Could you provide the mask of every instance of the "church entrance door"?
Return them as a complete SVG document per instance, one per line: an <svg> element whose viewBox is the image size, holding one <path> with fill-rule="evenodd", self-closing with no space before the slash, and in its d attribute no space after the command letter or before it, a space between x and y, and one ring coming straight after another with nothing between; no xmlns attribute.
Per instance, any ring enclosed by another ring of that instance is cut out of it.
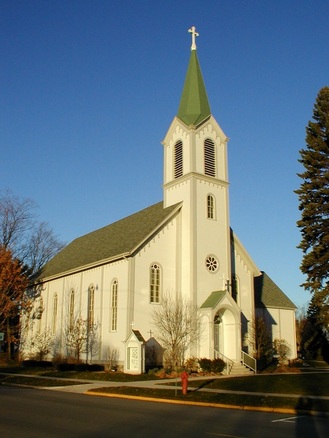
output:
<svg viewBox="0 0 329 438"><path fill-rule="evenodd" d="M222 308L217 311L214 318L214 350L218 352L228 358L232 360L236 360L237 353L238 349L237 344L238 340L237 329L237 324L233 312L228 308Z"/></svg>

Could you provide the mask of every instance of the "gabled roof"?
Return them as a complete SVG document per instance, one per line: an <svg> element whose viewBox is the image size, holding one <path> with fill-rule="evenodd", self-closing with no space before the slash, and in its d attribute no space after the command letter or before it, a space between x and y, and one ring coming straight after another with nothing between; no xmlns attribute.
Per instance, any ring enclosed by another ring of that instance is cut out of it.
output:
<svg viewBox="0 0 329 438"><path fill-rule="evenodd" d="M162 224L166 223L179 204L163 208L163 202L160 202L114 223L80 237L74 240L45 265L40 276L41 278L45 278L62 274L69 271L79 270L94 264L98 264L117 257L130 256L143 242L152 237Z"/></svg>
<svg viewBox="0 0 329 438"><path fill-rule="evenodd" d="M191 53L183 90L177 115L177 117L187 125L193 125L197 126L211 115L210 108L206 91L197 55L196 50L192 50Z"/></svg>
<svg viewBox="0 0 329 438"><path fill-rule="evenodd" d="M223 299L226 294L226 291L213 291L204 302L200 307L201 308L215 308L219 302Z"/></svg>
<svg viewBox="0 0 329 438"><path fill-rule="evenodd" d="M266 273L262 271L260 276L254 278L255 300L255 304L256 308L262 308L266 307L271 308L294 309L297 307L294 304L274 282Z"/></svg>

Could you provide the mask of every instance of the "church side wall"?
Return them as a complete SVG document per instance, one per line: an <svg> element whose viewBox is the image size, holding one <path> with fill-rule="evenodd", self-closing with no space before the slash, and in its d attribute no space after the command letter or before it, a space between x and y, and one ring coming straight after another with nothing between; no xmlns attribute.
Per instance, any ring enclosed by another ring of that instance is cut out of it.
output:
<svg viewBox="0 0 329 438"><path fill-rule="evenodd" d="M237 303L241 310L241 332L242 346L245 351L250 354L252 353L251 346L254 340L250 339L255 312L254 303L254 285L253 274L248 267L244 259L235 250L233 255L234 259L234 273L236 277L237 285Z"/></svg>
<svg viewBox="0 0 329 438"><path fill-rule="evenodd" d="M43 287L42 297L44 309L41 320L40 331L48 329L55 335L55 345L51 356L62 355L66 357L69 353L66 345L65 332L69 324L70 294L74 289L74 319L80 317L86 320L88 316L88 289L94 285L94 321L98 326L99 350L91 360L106 361L110 350L115 348L119 350L122 358L124 353L123 342L128 335L126 328L126 319L128 296L128 277L127 273L128 265L127 261L123 260L64 277L46 282ZM111 284L115 278L118 282L118 321L117 330L111 332ZM54 301L57 294L57 311L55 316Z"/></svg>
<svg viewBox="0 0 329 438"><path fill-rule="evenodd" d="M288 344L291 350L290 359L293 359L297 357L296 325L295 324L295 311L292 309L270 308L264 309L257 309L257 315L263 318L266 323L271 335L272 341L276 339L285 340Z"/></svg>
<svg viewBox="0 0 329 438"><path fill-rule="evenodd" d="M135 272L134 297L134 329L139 330L146 341L150 336L150 331L156 334L156 328L153 323L151 315L152 308L160 304L150 302L150 270L152 263L159 264L161 272L160 297L164 294L175 294L181 292L180 278L177 275L177 266L180 262L178 256L181 248L178 241L176 245L177 234L181 233L177 224L181 219L176 217L168 224L149 242L144 247L135 257Z"/></svg>

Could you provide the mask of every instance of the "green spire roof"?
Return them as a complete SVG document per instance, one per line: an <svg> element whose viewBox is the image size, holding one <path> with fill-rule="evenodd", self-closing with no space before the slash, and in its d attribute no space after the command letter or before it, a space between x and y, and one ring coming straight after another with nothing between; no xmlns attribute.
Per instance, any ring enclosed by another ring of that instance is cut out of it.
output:
<svg viewBox="0 0 329 438"><path fill-rule="evenodd" d="M184 86L178 111L177 117L187 125L198 125L211 115L209 103L199 63L196 51L192 49Z"/></svg>

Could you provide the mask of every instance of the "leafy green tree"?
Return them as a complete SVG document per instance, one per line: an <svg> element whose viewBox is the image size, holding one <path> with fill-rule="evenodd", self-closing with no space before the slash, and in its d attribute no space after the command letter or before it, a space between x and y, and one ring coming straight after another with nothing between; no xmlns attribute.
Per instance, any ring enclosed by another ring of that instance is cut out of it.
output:
<svg viewBox="0 0 329 438"><path fill-rule="evenodd" d="M327 330L329 326L329 207L329 87L324 87L319 92L313 109L313 120L309 122L306 131L306 147L300 150L300 157L299 161L304 167L304 171L298 175L302 180L300 187L296 192L299 197L299 209L301 213L301 219L296 223L300 229L302 238L299 247L303 251L303 256L300 269L307 278L303 284L305 289L312 293L311 308L312 316L322 330Z"/></svg>

